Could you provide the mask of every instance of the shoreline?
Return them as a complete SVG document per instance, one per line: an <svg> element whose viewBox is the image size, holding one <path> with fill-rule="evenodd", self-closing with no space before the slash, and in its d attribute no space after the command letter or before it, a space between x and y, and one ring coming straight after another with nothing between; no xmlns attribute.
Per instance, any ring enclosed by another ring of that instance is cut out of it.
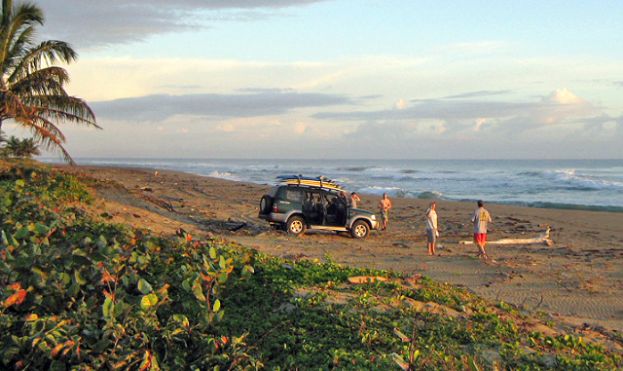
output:
<svg viewBox="0 0 623 371"><path fill-rule="evenodd" d="M336 234L312 233L296 238L270 229L267 223L256 217L260 197L269 187L174 171L153 169L118 167L76 167L58 166L60 170L93 179L93 186L103 201L94 206L98 213L109 215L112 220L167 234L181 227L195 234L218 236L272 255L293 259L330 257L338 263L355 266L423 274L435 280L465 287L494 302L502 301L514 304L528 312L544 311L561 320L578 325L585 323L623 332L623 229L623 214L599 211L545 209L485 203L494 218L489 239L536 237L549 224L552 228L553 247L537 245L489 246L488 253L496 262L488 265L475 258L475 249L459 245L459 241L471 236L469 217L475 206L472 202L437 201L441 232L439 256L427 257L424 229L424 212L430 200L395 198L388 232L375 232L363 241ZM362 207L376 212L377 196L362 195Z"/></svg>
<svg viewBox="0 0 623 371"><path fill-rule="evenodd" d="M318 160L304 162L305 174L314 176L322 174L337 181L351 191L373 195L379 195L385 192L396 197L471 202L481 199L491 203L539 208L623 212L623 205L616 194L623 185L619 165L619 160L596 162L594 170L590 162L575 160L570 162L519 160L508 160L517 164L507 167L502 160L483 161L473 164L469 161L451 160L436 162L431 160L395 161L333 161L326 164ZM111 160L101 159L85 159L86 167L91 161L97 166L152 169L164 169L229 180L263 185L274 184L277 175L300 173L300 169L284 161L242 160L196 160L164 159L160 160L132 159Z"/></svg>
<svg viewBox="0 0 623 371"><path fill-rule="evenodd" d="M615 213L623 213L623 207L620 206L608 205L575 204L543 201L523 202L525 201L508 201L510 202L483 199L488 204L535 209L569 210L602 212ZM78 167L111 168L117 168L133 170L152 171L162 171L175 172L207 178L268 187L272 186L273 184L262 182L255 182L248 180L244 180L208 175L197 172L154 167L148 166L144 167L132 165L121 165L78 165ZM429 194L435 193L427 190L415 196L410 196L408 192L402 192L405 194L390 196L394 198L422 200L429 202L435 200L445 202L476 203L477 199L455 199L447 198L442 195L439 197L428 197ZM371 197L380 197L380 194L356 191L357 193ZM59 164L51 163L45 163L51 166L59 166ZM418 196L425 194L425 197ZM501 161L499 160L490 160L493 161Z"/></svg>

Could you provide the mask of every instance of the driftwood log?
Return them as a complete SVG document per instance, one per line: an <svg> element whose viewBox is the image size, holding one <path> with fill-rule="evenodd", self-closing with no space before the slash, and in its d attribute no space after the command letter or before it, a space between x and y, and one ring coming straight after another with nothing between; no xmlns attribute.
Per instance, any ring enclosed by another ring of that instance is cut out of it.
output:
<svg viewBox="0 0 623 371"><path fill-rule="evenodd" d="M554 243L550 236L550 227L548 226L545 232L534 238L506 238L487 242L488 245L513 245L536 244L543 244L551 247ZM463 245L469 245L474 244L474 240L464 241L458 242Z"/></svg>

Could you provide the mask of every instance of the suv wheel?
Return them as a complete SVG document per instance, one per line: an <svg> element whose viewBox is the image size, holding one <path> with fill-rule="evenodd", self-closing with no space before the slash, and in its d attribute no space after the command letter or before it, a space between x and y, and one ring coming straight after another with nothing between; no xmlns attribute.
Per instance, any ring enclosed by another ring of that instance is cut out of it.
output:
<svg viewBox="0 0 623 371"><path fill-rule="evenodd" d="M368 233L369 235L370 228L366 221L361 220L357 220L352 226L351 230L351 234L353 238L360 239L367 237Z"/></svg>
<svg viewBox="0 0 623 371"><path fill-rule="evenodd" d="M263 214L268 214L270 213L273 201L272 197L268 196L269 195L265 195L261 198L260 205L260 213Z"/></svg>
<svg viewBox="0 0 623 371"><path fill-rule="evenodd" d="M299 216L293 216L288 220L287 225L287 230L288 234L294 235L298 235L302 234L305 230L305 222L303 218Z"/></svg>

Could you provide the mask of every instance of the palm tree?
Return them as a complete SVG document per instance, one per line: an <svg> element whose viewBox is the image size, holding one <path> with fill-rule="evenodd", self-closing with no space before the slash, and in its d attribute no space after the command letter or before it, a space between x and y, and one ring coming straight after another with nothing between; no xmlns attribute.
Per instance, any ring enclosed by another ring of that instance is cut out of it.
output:
<svg viewBox="0 0 623 371"><path fill-rule="evenodd" d="M96 123L95 115L85 101L77 97L68 95L63 86L70 80L67 71L63 68L53 65L58 62L70 63L76 60L77 55L70 45L62 41L51 40L35 43L34 38L36 27L44 25L44 17L40 7L30 3L23 3L13 6L13 0L2 0L0 28L0 130L4 121L12 120L19 125L30 130L37 141L41 142L46 149L58 149L66 161L74 163L71 157L63 145L66 139L57 124L69 122L100 128Z"/></svg>
<svg viewBox="0 0 623 371"><path fill-rule="evenodd" d="M20 139L12 136L6 141L6 145L3 149L3 154L8 157L23 158L31 158L36 155L39 155L40 153L38 146L35 142L33 138Z"/></svg>

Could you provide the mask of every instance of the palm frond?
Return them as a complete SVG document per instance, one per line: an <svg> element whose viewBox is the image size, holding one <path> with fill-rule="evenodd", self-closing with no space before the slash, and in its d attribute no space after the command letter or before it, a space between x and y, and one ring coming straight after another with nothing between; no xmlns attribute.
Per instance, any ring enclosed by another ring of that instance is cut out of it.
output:
<svg viewBox="0 0 623 371"><path fill-rule="evenodd" d="M29 105L41 110L40 114L45 116L54 117L57 119L65 121L85 124L97 128L101 128L96 123L95 114L82 98L67 96L36 95L28 98Z"/></svg>
<svg viewBox="0 0 623 371"><path fill-rule="evenodd" d="M35 33L35 28L32 26L28 26L22 30L18 37L14 39L8 52L4 57L3 72L4 74L8 74L19 62L24 53L32 44L34 39Z"/></svg>
<svg viewBox="0 0 623 371"><path fill-rule="evenodd" d="M58 61L65 63L70 63L77 59L77 54L68 43L63 42L61 41L52 40L48 41L44 41L35 47L28 49L7 80L8 82L13 82L28 74L32 71L40 69L43 65L48 66Z"/></svg>
<svg viewBox="0 0 623 371"><path fill-rule="evenodd" d="M69 81L69 76L66 70L60 67L53 66L34 71L15 82L10 85L10 89L17 94L40 95L67 95L63 87L63 85Z"/></svg>
<svg viewBox="0 0 623 371"><path fill-rule="evenodd" d="M41 124L41 122L36 120L23 118L16 118L15 121L32 132L34 138L42 144L46 150L58 150L62 155L64 160L74 166L75 162L63 145L64 141L63 139L55 135L54 130Z"/></svg>
<svg viewBox="0 0 623 371"><path fill-rule="evenodd" d="M22 29L36 24L43 25L44 19L42 10L36 5L29 3L22 3L13 9L9 8L3 8L3 18L2 29L0 33L0 39L2 43L0 51L0 61L4 62L13 42ZM5 21L5 11L9 11L8 19Z"/></svg>
<svg viewBox="0 0 623 371"><path fill-rule="evenodd" d="M64 143L66 141L66 137L58 127L54 123L47 119L38 115L37 117L32 119L35 127L42 128L44 129Z"/></svg>
<svg viewBox="0 0 623 371"><path fill-rule="evenodd" d="M13 1L11 0L2 0L2 17L0 25L3 27L7 25L10 21L12 15Z"/></svg>
<svg viewBox="0 0 623 371"><path fill-rule="evenodd" d="M0 121L20 116L25 117L29 115L31 111L31 109L23 103L22 99L16 94L9 90L0 93L1 100L0 105Z"/></svg>

